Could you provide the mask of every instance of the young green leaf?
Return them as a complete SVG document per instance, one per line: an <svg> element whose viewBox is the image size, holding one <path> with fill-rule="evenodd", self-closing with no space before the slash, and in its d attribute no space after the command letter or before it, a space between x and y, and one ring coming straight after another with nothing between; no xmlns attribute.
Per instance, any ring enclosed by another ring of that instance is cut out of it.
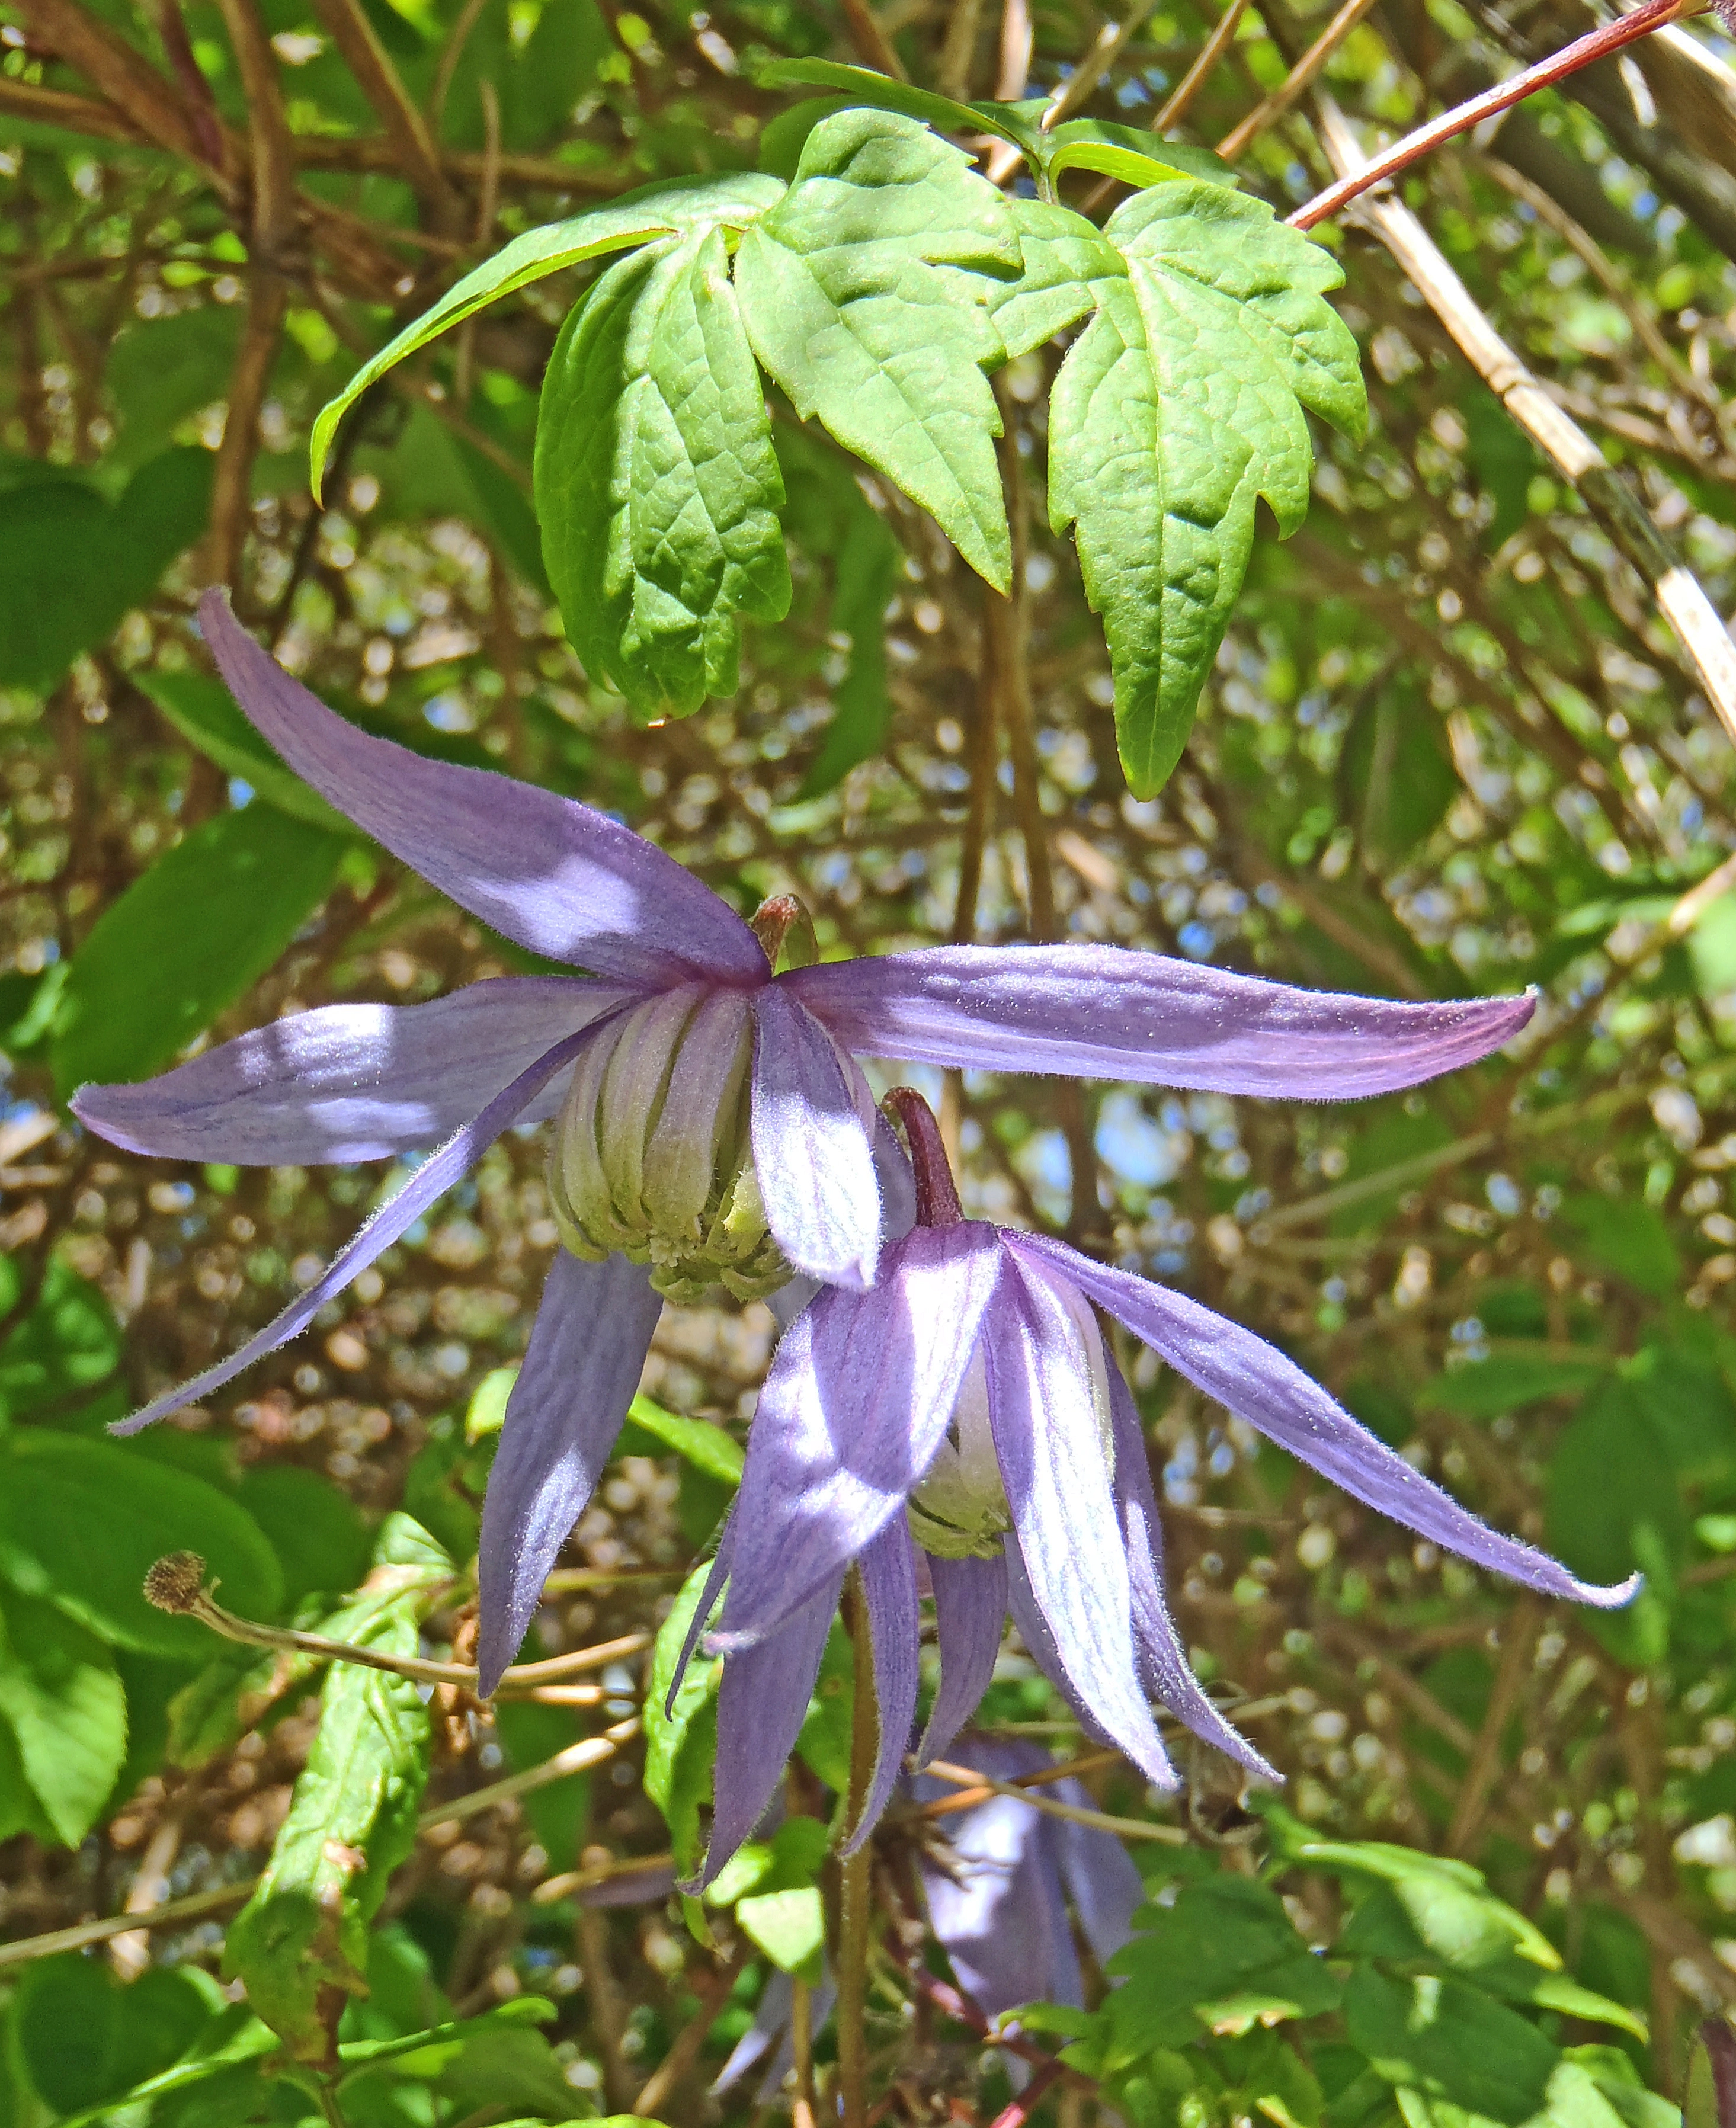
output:
<svg viewBox="0 0 1736 2128"><path fill-rule="evenodd" d="M1311 454L1304 406L1355 434L1364 419L1364 401L1353 337L1323 298L1343 278L1331 256L1277 222L1269 207L1215 185L1190 180L1157 186L1119 208L1103 232L1123 255L1129 278L1099 282L1100 308L1058 378L1051 411L1050 515L1057 531L1074 524L1089 601L1104 619L1115 682L1118 741L1130 786L1138 797L1152 796L1173 769L1248 563L1258 497L1271 504L1282 534L1294 530L1306 512Z"/></svg>
<svg viewBox="0 0 1736 2128"><path fill-rule="evenodd" d="M1235 189L1240 182L1232 167L1210 150L1163 139L1149 131L1092 118L1066 121L1045 135L1048 172L1052 178L1073 167L1098 171L1141 188L1182 176L1191 177Z"/></svg>
<svg viewBox="0 0 1736 2128"><path fill-rule="evenodd" d="M402 1678L349 1664L333 1664L323 1688L319 1728L261 1883L231 1928L225 1955L225 1974L244 1980L252 2007L277 2031L293 2059L335 2068L335 2029L347 1997L365 1989L369 1923L382 1902L391 1873L414 1845L416 1808L427 1777L428 1715L415 1684ZM430 1546L422 1563L397 1563L404 1550L393 1519L383 1534L376 1575L384 1599L350 1637L364 1645L405 1656L417 1653L421 1612L449 1579L449 1563Z"/></svg>
<svg viewBox="0 0 1736 2128"><path fill-rule="evenodd" d="M1354 1970L1345 1991L1344 2013L1347 2034L1387 2082L1505 2124L1526 2121L1542 2110L1553 2074L1560 2059L1558 2050L1526 2019L1463 1980L1425 1976L1406 1981L1390 1979L1369 1965Z"/></svg>
<svg viewBox="0 0 1736 2128"><path fill-rule="evenodd" d="M737 259L736 284L754 351L804 420L817 416L831 434L931 513L972 567L1002 591L1010 582L1011 545L993 444L1001 424L985 373L1004 357L987 307L989 275L1013 276L1021 267L1017 231L1004 198L969 168L968 158L911 119L852 109L824 120L807 138L795 181L780 204L746 230Z"/></svg>
<svg viewBox="0 0 1736 2128"><path fill-rule="evenodd" d="M126 1695L112 1655L92 1634L49 1604L8 1593L0 1610L0 1722L12 1729L23 1775L60 1841L76 1847L100 1814L126 1755Z"/></svg>
<svg viewBox="0 0 1736 2128"><path fill-rule="evenodd" d="M138 1080L160 1068L270 967L333 886L345 843L340 835L267 805L253 805L221 815L189 833L105 910L74 957L59 1013L51 1055L57 1087L65 1095L88 1081Z"/></svg>
<svg viewBox="0 0 1736 2128"><path fill-rule="evenodd" d="M209 675L190 672L140 671L135 682L182 736L229 776L244 780L262 799L293 817L338 834L353 833L341 815L283 763L264 743L222 683Z"/></svg>
<svg viewBox="0 0 1736 2128"><path fill-rule="evenodd" d="M769 88L800 84L835 89L848 94L854 102L900 114L944 133L988 131L1022 146L1034 129L1007 116L1013 107L963 103L863 68L817 58L799 57L776 60L759 72L760 86Z"/></svg>
<svg viewBox="0 0 1736 2128"><path fill-rule="evenodd" d="M455 284L437 304L405 329L358 371L339 396L321 410L309 439L312 483L316 499L320 498L326 452L345 413L370 386L402 360L443 332L509 293L564 268L674 233L714 225L743 227L777 201L783 189L778 181L762 173L744 173L656 183L565 221L528 230Z"/></svg>
<svg viewBox="0 0 1736 2128"><path fill-rule="evenodd" d="M646 1749L644 1788L668 1822L678 1875L687 1876L697 1867L701 1851L699 1812L711 1795L711 1759L715 1747L715 1699L721 1661L697 1653L688 1665L672 1706L665 1712L679 1655L697 1608L711 1562L704 1561L687 1577L654 1645L644 1711Z"/></svg>
<svg viewBox="0 0 1736 2128"><path fill-rule="evenodd" d="M776 621L787 610L791 587L777 511L784 497L762 392L730 281L723 230L716 225L647 248L606 272L564 326L545 377L535 459L536 492L548 570L579 658L648 716L689 714L706 697L735 691L740 616Z"/></svg>

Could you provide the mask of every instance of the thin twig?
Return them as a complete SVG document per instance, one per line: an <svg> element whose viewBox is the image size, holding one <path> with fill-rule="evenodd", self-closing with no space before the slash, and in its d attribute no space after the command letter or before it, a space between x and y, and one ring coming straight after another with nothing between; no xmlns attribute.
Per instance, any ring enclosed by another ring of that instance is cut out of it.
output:
<svg viewBox="0 0 1736 2128"><path fill-rule="evenodd" d="M400 169L425 205L435 228L442 234L455 234L459 220L458 202L445 178L424 115L410 97L391 59L357 0L312 0L316 12L392 142Z"/></svg>
<svg viewBox="0 0 1736 2128"><path fill-rule="evenodd" d="M629 2028L627 2006L610 1957L610 1931L606 1914L599 1908L581 1906L575 1926L578 1948L594 2027L601 2044L605 2088L611 2109L625 2112L632 2101L635 2081L622 2050Z"/></svg>
<svg viewBox="0 0 1736 2128"><path fill-rule="evenodd" d="M633 2100L631 2111L636 2116L652 2116L693 2067L711 2029L729 2003L731 1991L746 1962L747 1951L741 1950L708 1976L698 1993L697 2008L673 2042L667 2055Z"/></svg>
<svg viewBox="0 0 1736 2128"><path fill-rule="evenodd" d="M1025 1774L1014 1777L1006 1785L1023 1790L1049 1785L1123 1762L1123 1754L1115 1749L1098 1750ZM979 1777L978 1786L920 1804L907 1814L911 1819L936 1819L976 1807L996 1793L992 1784Z"/></svg>
<svg viewBox="0 0 1736 2128"><path fill-rule="evenodd" d="M145 1595L155 1607L174 1614L193 1617L223 1637L242 1644L359 1665L394 1674L420 1683L475 1687L479 1674L475 1666L402 1655L298 1630L267 1626L231 1613L217 1603L202 1581L205 1564L195 1554L172 1554L155 1565L146 1579ZM500 1687L508 1696L598 1669L644 1651L650 1644L652 1635L642 1630L576 1651L510 1668L503 1673Z"/></svg>
<svg viewBox="0 0 1736 2128"><path fill-rule="evenodd" d="M1483 1825L1488 1796L1501 1766L1505 1736L1519 1701L1536 1641L1543 1607L1534 1595L1523 1594L1501 1625L1502 1651L1486 1713L1457 1797L1444 1848L1448 1854L1465 1858L1472 1852Z"/></svg>
<svg viewBox="0 0 1736 2128"><path fill-rule="evenodd" d="M1362 193L1410 165L1447 141L1597 60L1611 55L1664 25L1705 11L1704 0L1642 0L1642 5L1408 134L1358 169L1353 169L1288 217L1289 226L1305 231L1337 215Z"/></svg>
<svg viewBox="0 0 1736 2128"><path fill-rule="evenodd" d="M907 73L868 0L839 0L840 9L858 54L868 66L897 81L908 80Z"/></svg>
<svg viewBox="0 0 1736 2128"><path fill-rule="evenodd" d="M429 120L431 131L439 132L456 68L469 38L488 3L488 0L464 0L464 4L445 43L429 99Z"/></svg>
<svg viewBox="0 0 1736 2128"><path fill-rule="evenodd" d="M425 1812L418 1820L418 1830L468 1819L556 1781L606 1762L640 1734L640 1722L635 1716L614 1725L600 1736L581 1741L535 1766Z"/></svg>
<svg viewBox="0 0 1736 2128"><path fill-rule="evenodd" d="M1294 65L1283 81L1219 142L1216 152L1225 159L1234 159L1245 150L1255 137L1294 103L1323 69L1329 59L1372 7L1375 0L1345 0L1329 23Z"/></svg>
<svg viewBox="0 0 1736 2128"><path fill-rule="evenodd" d="M1057 89L1041 119L1045 131L1064 121L1082 107L1112 68L1150 14L1156 0L1134 0L1132 7L1119 22L1106 25L1089 52Z"/></svg>
<svg viewBox="0 0 1736 2128"><path fill-rule="evenodd" d="M1491 390L1578 494L1625 558L1651 588L1727 734L1736 744L1736 645L1704 590L1591 439L1560 408L1491 325L1415 215L1396 198L1385 197L1363 204L1361 216L1391 254ZM1382 167L1367 160L1334 101L1322 93L1316 99L1320 136L1332 164L1350 181ZM1651 27L1676 9L1677 0L1645 0L1647 4L1613 27L1625 28L1649 13ZM1306 228L1323 216L1312 211L1330 196L1324 193L1291 224Z"/></svg>
<svg viewBox="0 0 1736 2128"><path fill-rule="evenodd" d="M935 1760L921 1769L925 1773L967 1788L980 1788L991 1793L1009 1797L1044 1813L1101 1831L1109 1831L1123 1839L1143 1840L1174 1845L1187 1845L1188 1835L1182 1828L1119 1817L1078 1806L1069 1805L1008 1782L991 1780L975 1769Z"/></svg>
<svg viewBox="0 0 1736 2128"><path fill-rule="evenodd" d="M1231 0L1195 61L1153 120L1151 131L1161 136L1179 123L1234 40L1248 0Z"/></svg>
<svg viewBox="0 0 1736 2128"><path fill-rule="evenodd" d="M954 0L937 71L937 85L942 93L957 101L968 100L971 86L971 74L981 18L982 0Z"/></svg>
<svg viewBox="0 0 1736 2128"><path fill-rule="evenodd" d="M676 1859L671 1852L649 1856L612 1857L607 1861L544 1879L530 1893L532 1904L549 1904L602 1883L625 1877L669 1869Z"/></svg>
<svg viewBox="0 0 1736 2128"><path fill-rule="evenodd" d="M858 1846L842 1858L836 2024L842 2128L867 2128L867 2047L865 2027L868 1959L872 1912L871 1847L864 1837ZM846 1619L853 1645L854 1677L847 1822L853 1836L860 1836L880 1742L880 1717L867 1601L860 1575L853 1570L845 1597Z"/></svg>

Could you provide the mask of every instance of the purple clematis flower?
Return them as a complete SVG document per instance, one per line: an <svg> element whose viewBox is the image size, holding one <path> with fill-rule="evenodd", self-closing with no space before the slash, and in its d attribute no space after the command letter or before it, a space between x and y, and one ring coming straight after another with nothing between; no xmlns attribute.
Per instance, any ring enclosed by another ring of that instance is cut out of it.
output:
<svg viewBox="0 0 1736 2128"><path fill-rule="evenodd" d="M918 1858L930 1926L963 1992L992 2020L1020 2005L1039 2001L1084 2007L1084 1985L1068 1919L1069 1903L1100 1967L1130 1939L1132 1913L1146 1896L1141 1878L1120 1841L1101 1830L1057 1819L1012 1798L996 1795L947 1817ZM759 2069L759 2104L771 2103L793 2064L793 1982L788 1974L774 1971L762 1991L755 2016L711 2086L713 2096L723 2096ZM967 1734L950 1750L954 1761L1004 1783L1042 1770L1052 1762L1046 1753L1027 1741ZM829 1973L812 1989L810 2017L817 2036L836 1995ZM1044 1792L1064 1803L1087 1806L1092 1800L1077 1779L1049 1784ZM931 1777L918 1776L912 1786L918 1801L937 1800L958 1790ZM1024 2064L1013 2059L1007 2066L1022 2086Z"/></svg>
<svg viewBox="0 0 1736 2128"><path fill-rule="evenodd" d="M930 1922L963 1991L991 2020L1021 2004L1040 2001L1084 2007L1083 1984L1067 1912L1069 1901L1093 1955L1101 1967L1130 1939L1132 1914L1145 1897L1143 1879L1120 1841L1106 1831L1047 1815L1011 1797L996 1795L943 1821L944 1840L924 1849L920 1864ZM1004 1784L1041 1771L1051 1763L1048 1754L1025 1741L966 1735L949 1749L949 1759ZM1092 1800L1078 1781L1071 1779L1046 1785L1043 1793L1068 1804L1088 1807ZM925 1803L957 1791L930 1776L919 1776L913 1785L918 1799Z"/></svg>
<svg viewBox="0 0 1736 2128"><path fill-rule="evenodd" d="M481 1667L487 1688L514 1654L552 1560L588 1497L634 1393L663 1294L682 1299L719 1281L743 1295L770 1291L796 1270L844 1288L871 1284L882 1247L883 1211L873 1152L876 1118L857 1056L1273 1095L1343 1098L1405 1088L1490 1052L1526 1021L1530 998L1414 1005L1320 994L1115 947L944 948L774 971L778 939L795 907L768 905L759 932L655 846L600 812L502 776L433 762L360 730L327 709L253 643L216 590L199 606L204 636L244 712L288 764L326 799L454 901L521 946L589 973L497 979L409 1008L335 1005L287 1017L142 1084L84 1087L72 1105L92 1130L134 1152L206 1163L307 1164L428 1155L301 1297L230 1356L123 1422L129 1432L210 1393L288 1339L431 1206L511 1123L557 1117L549 1187L563 1239L509 1410L483 1521Z"/></svg>
<svg viewBox="0 0 1736 2128"><path fill-rule="evenodd" d="M963 1219L935 1119L919 1095L901 1088L887 1098L905 1127L915 1166L918 1224L886 1248L874 1290L821 1292L780 1341L753 1420L741 1487L698 1617L728 1580L720 1626L707 1644L726 1658L719 1689L715 1821L702 1881L709 1881L763 1811L801 1723L846 1575L854 1569L868 1618L880 1730L878 1764L846 1852L864 1839L892 1790L916 1712L919 1544L934 1595L942 1675L919 1760L935 1758L974 1709L989 1682L1009 1609L1025 1646L1092 1735L1114 1743L1160 1788L1177 1784L1149 1710L1153 1698L1196 1735L1266 1779L1279 1777L1228 1724L1196 1681L1164 1601L1158 1517L1138 1413L1092 1312L1101 1306L1196 1387L1358 1499L1446 1549L1547 1594L1610 1608L1629 1600L1641 1577L1609 1588L1583 1584L1549 1556L1489 1528L1372 1435L1279 1350L1190 1299L1089 1260L1057 1240Z"/></svg>

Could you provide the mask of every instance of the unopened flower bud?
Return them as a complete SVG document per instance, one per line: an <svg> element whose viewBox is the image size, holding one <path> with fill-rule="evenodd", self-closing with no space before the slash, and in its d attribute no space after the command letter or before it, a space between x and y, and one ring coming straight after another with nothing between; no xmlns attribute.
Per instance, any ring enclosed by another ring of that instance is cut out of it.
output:
<svg viewBox="0 0 1736 2128"><path fill-rule="evenodd" d="M549 1174L553 1207L565 1247L586 1261L600 1261L614 1252L649 1267L656 1290L678 1302L692 1299L718 1282L740 1299L763 1296L792 1275L769 1231L753 1165L749 1125L753 1030L749 1001L741 991L693 985L671 990L625 1012L589 1044L579 1060L557 1128Z"/></svg>

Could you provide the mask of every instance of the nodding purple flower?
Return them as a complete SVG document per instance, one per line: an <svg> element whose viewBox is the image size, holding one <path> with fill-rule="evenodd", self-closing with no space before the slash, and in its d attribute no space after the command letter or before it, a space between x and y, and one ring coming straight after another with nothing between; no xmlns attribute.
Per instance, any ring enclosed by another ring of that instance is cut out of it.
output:
<svg viewBox="0 0 1736 2128"><path fill-rule="evenodd" d="M858 1056L1272 1095L1344 1098L1406 1087L1490 1052L1526 1021L1530 998L1414 1005L1320 994L1106 945L938 948L776 971L793 902L768 903L756 929L659 848L602 813L506 777L435 762L364 732L326 708L247 636L216 590L199 606L204 636L240 706L269 744L316 791L441 891L518 945L588 973L492 979L412 1007L340 1004L288 1016L142 1084L85 1087L73 1107L91 1129L135 1152L206 1163L302 1164L428 1156L297 1301L233 1354L122 1423L128 1432L209 1393L289 1339L430 1208L511 1123L556 1118L549 1186L563 1240L507 1419L483 1520L481 1665L485 1688L512 1657L551 1562L592 1490L635 1388L661 1302L720 1282L742 1295L766 1292L796 1271L845 1288L868 1286L882 1251L883 1210L873 1152L877 1122Z"/></svg>
<svg viewBox="0 0 1736 2128"><path fill-rule="evenodd" d="M1130 1939L1132 1914L1145 1897L1142 1879L1119 1840L1106 1831L1041 1812L1030 1803L998 1793L939 1822L919 1860L930 1924L965 1994L992 2020L1024 2003L1042 2001L1083 2007L1082 1980L1067 1912L1069 1902L1100 1967ZM949 1760L1003 1784L1041 1772L1051 1764L1049 1755L1029 1741L966 1734L949 1748ZM1088 1807L1092 1798L1076 1779L1044 1785L1042 1793L1063 1803ZM913 1786L919 1801L928 1802L958 1791L930 1776L918 1776Z"/></svg>
<svg viewBox="0 0 1736 2128"><path fill-rule="evenodd" d="M1141 1877L1119 1841L1104 1831L1043 1813L1026 1802L997 1794L949 1814L934 1826L917 1855L930 1926L964 1993L988 2019L1035 2001L1084 2007L1082 1977L1068 1919L1069 1905L1100 1967L1130 1939L1133 1912L1146 1895ZM711 2086L713 2095L723 2096L759 2069L759 2104L770 2103L792 2065L793 1982L788 1974L773 1971L762 1990L755 2016ZM966 1734L950 1748L954 1762L1005 1784L1042 1771L1052 1763L1045 1751L1027 1741ZM816 2036L836 1995L829 1972L813 1987L810 2015ZM1065 1803L1088 1806L1091 1798L1077 1779L1044 1784L1044 1793ZM911 1790L924 1803L959 1793L954 1785L918 1775ZM1021 2087L1025 2067L1015 2056L1006 2064Z"/></svg>
<svg viewBox="0 0 1736 2128"><path fill-rule="evenodd" d="M873 1290L821 1291L781 1339L753 1419L740 1492L713 1569L713 1594L728 1579L721 1622L707 1645L726 1656L720 1685L715 1816L704 1879L715 1874L763 1811L801 1723L845 1577L854 1568L869 1625L879 1722L878 1761L849 1845L860 1845L891 1793L916 1711L920 1546L934 1597L941 1677L918 1762L935 1757L973 1712L989 1683L1009 1610L1027 1649L1093 1736L1114 1743L1160 1788L1177 1782L1151 1716L1151 1699L1260 1778L1278 1778L1228 1723L1197 1683L1165 1603L1158 1513L1139 1416L1092 1313L1101 1307L1199 1389L1361 1501L1446 1549L1543 1593L1608 1608L1629 1601L1640 1577L1610 1588L1584 1584L1545 1554L1490 1529L1366 1430L1289 1358L1249 1331L1184 1296L1089 1260L1058 1241L963 1218L934 1117L917 1094L901 1088L887 1098L905 1127L916 1171L918 1224L886 1248Z"/></svg>

